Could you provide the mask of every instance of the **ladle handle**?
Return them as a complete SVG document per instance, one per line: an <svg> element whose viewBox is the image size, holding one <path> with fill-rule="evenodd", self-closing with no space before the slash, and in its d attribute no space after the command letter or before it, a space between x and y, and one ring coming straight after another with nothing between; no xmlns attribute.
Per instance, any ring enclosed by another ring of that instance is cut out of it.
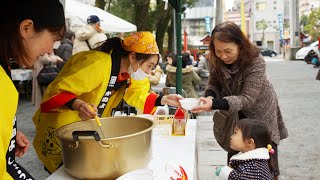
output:
<svg viewBox="0 0 320 180"><path fill-rule="evenodd" d="M95 119L95 120L98 126L101 127L102 125L102 124L98 116L96 114ZM95 109L90 105L87 106L93 111L95 111Z"/></svg>

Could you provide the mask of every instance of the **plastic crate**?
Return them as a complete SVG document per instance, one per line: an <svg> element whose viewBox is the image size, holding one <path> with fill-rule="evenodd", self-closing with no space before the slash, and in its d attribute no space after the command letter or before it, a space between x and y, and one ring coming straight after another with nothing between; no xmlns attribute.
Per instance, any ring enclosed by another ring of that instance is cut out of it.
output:
<svg viewBox="0 0 320 180"><path fill-rule="evenodd" d="M172 134L173 123L174 115L155 115L154 118L154 120L156 124L155 128L154 128L160 135L165 136L171 136Z"/></svg>

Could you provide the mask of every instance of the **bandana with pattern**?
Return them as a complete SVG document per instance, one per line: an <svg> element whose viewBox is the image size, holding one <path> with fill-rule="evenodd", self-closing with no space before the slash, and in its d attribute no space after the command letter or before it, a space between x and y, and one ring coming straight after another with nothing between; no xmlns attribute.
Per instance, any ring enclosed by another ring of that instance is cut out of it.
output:
<svg viewBox="0 0 320 180"><path fill-rule="evenodd" d="M124 38L123 43L122 45L125 50L128 51L145 54L159 54L159 50L154 36L151 32L135 32L129 36Z"/></svg>

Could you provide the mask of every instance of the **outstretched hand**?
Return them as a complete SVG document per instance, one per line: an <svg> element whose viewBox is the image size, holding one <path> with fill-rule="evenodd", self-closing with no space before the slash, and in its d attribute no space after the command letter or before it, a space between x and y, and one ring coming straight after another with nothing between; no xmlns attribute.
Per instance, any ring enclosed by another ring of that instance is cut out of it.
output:
<svg viewBox="0 0 320 180"><path fill-rule="evenodd" d="M179 101L180 99L184 99L183 98L181 95L177 94L171 94L163 96L161 100L161 104L164 105L166 104L170 106L181 107L181 105Z"/></svg>
<svg viewBox="0 0 320 180"><path fill-rule="evenodd" d="M200 97L199 100L200 100L199 105L192 109L191 112L194 113L199 113L205 111L211 111L212 109L213 104L212 97Z"/></svg>

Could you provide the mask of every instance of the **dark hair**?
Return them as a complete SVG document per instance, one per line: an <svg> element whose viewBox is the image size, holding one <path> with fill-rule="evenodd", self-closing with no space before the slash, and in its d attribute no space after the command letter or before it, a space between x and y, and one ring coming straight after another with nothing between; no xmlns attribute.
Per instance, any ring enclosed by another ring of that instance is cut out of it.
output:
<svg viewBox="0 0 320 180"><path fill-rule="evenodd" d="M29 53L26 49L23 43L23 39L20 32L20 26L23 21L29 19L33 21L33 27L36 33L42 32L45 30L47 30L54 35L59 35L58 39L64 38L63 37L66 29L65 24L65 18L64 14L63 5L57 0L46 0L45 2L40 0L33 0L25 1L15 0L7 1L7 6L2 6L0 12L0 22L1 26L0 31L0 52L1 62L2 66L6 67L10 66L10 61L14 61L18 64L22 66L32 67L35 60L31 58Z"/></svg>
<svg viewBox="0 0 320 180"><path fill-rule="evenodd" d="M69 30L70 31L67 31L64 37L65 38L71 40L73 40L71 39L75 37L75 33L74 32Z"/></svg>
<svg viewBox="0 0 320 180"><path fill-rule="evenodd" d="M223 42L233 42L237 44L240 48L240 52L238 57L240 68L240 69L245 67L250 63L252 62L255 57L259 56L260 52L258 48L253 44L249 41L249 40L243 33L239 27L239 26L232 22L227 21L220 24L216 25L212 32L211 36L211 40L209 48L210 48L210 61L211 67L213 67L214 68L216 72L220 72L220 67L223 62L221 59L216 56L215 51L214 40L216 39Z"/></svg>
<svg viewBox="0 0 320 180"><path fill-rule="evenodd" d="M267 145L272 143L271 136L269 131L266 125L262 122L255 119L243 118L245 119L242 119L237 123L236 128L240 129L242 133L243 139L244 141L252 138L253 139L256 146L256 148L267 148ZM272 158L269 158L268 162L271 172L273 172Z"/></svg>
<svg viewBox="0 0 320 180"><path fill-rule="evenodd" d="M115 37L108 39L100 46L95 49L96 50L104 51L105 52L109 54L112 52L117 54L118 58L125 57L127 57L131 52L124 50L122 46L122 39L118 37ZM144 63L145 61L154 56L158 56L158 62L159 60L159 55L157 54L148 54L136 53L135 51L136 55L136 59L140 65Z"/></svg>
<svg viewBox="0 0 320 180"><path fill-rule="evenodd" d="M174 53L170 53L166 56L171 58L174 59L175 58L175 54Z"/></svg>
<svg viewBox="0 0 320 180"><path fill-rule="evenodd" d="M187 53L186 52L182 53L182 68L185 68L187 65L188 60L189 62L190 57L191 56ZM174 60L173 58L172 65L173 66L177 67L177 58L175 58Z"/></svg>
<svg viewBox="0 0 320 180"><path fill-rule="evenodd" d="M267 127L263 122L254 119L244 118L246 119L242 119L237 123L236 127L241 130L243 136L243 140L251 139L251 137L254 141L256 145L256 148L267 147L268 144L271 144L271 139L270 134Z"/></svg>
<svg viewBox="0 0 320 180"><path fill-rule="evenodd" d="M23 44L22 39L20 35L20 27L19 29L20 24L24 19L20 20L16 19L12 19L12 20L8 22L3 26L0 29L0 53L1 61L2 61L9 66L10 66L10 59L12 58L16 63L20 65L24 65L28 67L32 67L34 60L31 59ZM44 26L39 23L40 22L34 21L33 20L35 31L37 32L41 32L45 30L47 30L53 34L58 35L60 40L64 35L66 30L66 29L65 25L57 26Z"/></svg>

